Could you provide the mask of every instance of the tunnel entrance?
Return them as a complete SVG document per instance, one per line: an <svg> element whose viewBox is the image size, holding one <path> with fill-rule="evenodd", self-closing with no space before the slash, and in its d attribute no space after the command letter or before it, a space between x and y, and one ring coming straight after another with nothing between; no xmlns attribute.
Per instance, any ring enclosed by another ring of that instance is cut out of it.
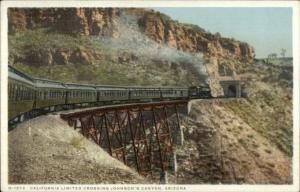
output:
<svg viewBox="0 0 300 192"><path fill-rule="evenodd" d="M236 80L223 80L225 81L220 81L220 85L222 86L224 92L224 96L227 97L241 97L241 88L240 81Z"/></svg>
<svg viewBox="0 0 300 192"><path fill-rule="evenodd" d="M236 86L234 85L229 85L228 88L228 96L231 97L236 97L237 93L236 92Z"/></svg>

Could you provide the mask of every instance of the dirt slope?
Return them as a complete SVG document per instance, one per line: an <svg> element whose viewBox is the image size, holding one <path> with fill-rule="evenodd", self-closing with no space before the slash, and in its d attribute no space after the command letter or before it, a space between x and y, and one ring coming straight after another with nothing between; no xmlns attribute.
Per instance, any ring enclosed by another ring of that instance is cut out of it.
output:
<svg viewBox="0 0 300 192"><path fill-rule="evenodd" d="M86 139L79 133L70 127L56 115L48 115L39 117L28 121L18 126L8 134L9 144L9 183L38 184L48 183L67 184L91 184L95 183L99 184L112 183L147 183L143 178L120 162L113 158L94 143Z"/></svg>
<svg viewBox="0 0 300 192"><path fill-rule="evenodd" d="M190 112L189 116L183 123L185 127L185 134L186 138L185 145L179 151L179 176L179 182L184 183L237 183L260 184L286 184L292 182L291 169L291 158L283 152L269 139L263 136L252 127L242 118L238 116L226 106L247 102L244 98L237 100L214 100L210 101L198 100L194 100L190 102ZM180 154L184 154L185 158L181 158ZM186 179L190 177L190 180Z"/></svg>

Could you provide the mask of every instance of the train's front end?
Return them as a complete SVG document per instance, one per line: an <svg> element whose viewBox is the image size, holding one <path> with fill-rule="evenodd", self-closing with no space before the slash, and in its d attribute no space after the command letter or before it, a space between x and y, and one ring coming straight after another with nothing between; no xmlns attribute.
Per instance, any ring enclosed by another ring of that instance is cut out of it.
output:
<svg viewBox="0 0 300 192"><path fill-rule="evenodd" d="M189 87L189 98L192 99L207 99L212 98L210 86L209 88L209 85L202 85L200 86L195 86Z"/></svg>

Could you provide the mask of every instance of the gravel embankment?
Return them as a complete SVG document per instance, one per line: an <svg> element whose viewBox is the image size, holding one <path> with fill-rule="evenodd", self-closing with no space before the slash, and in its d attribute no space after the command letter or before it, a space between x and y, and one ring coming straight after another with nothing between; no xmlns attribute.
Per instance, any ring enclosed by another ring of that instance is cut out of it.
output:
<svg viewBox="0 0 300 192"><path fill-rule="evenodd" d="M102 149L91 141L87 140L79 133L67 125L67 123L60 119L58 115L46 115L30 120L19 125L13 130L8 133L9 147L9 183L16 184L43 184L47 183L66 184L79 184L132 183L147 183L146 179L140 176L134 171L112 157Z"/></svg>

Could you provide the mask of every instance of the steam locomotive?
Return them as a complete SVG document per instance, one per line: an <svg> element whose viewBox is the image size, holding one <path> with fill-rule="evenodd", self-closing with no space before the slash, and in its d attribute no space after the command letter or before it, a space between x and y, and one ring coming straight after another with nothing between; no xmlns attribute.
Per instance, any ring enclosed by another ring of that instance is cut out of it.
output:
<svg viewBox="0 0 300 192"><path fill-rule="evenodd" d="M9 124L12 124L17 121L23 121L23 119L31 116L42 111L47 112L79 106L93 106L119 103L142 102L146 102L166 100L186 99L197 98L210 98L212 97L208 86L192 87L144 87L122 86L99 85L89 84L61 83L63 82L44 79L33 78L25 74L10 66L9 65L8 78L8 112Z"/></svg>

